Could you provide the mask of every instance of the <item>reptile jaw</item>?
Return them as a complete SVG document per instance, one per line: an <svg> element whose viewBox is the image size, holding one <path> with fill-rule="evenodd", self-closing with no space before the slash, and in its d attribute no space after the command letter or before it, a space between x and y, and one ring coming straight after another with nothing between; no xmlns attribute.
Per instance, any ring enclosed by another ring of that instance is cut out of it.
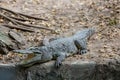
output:
<svg viewBox="0 0 120 80"><path fill-rule="evenodd" d="M29 50L14 50L12 51L17 53L24 54L30 54L35 53L33 51Z"/></svg>

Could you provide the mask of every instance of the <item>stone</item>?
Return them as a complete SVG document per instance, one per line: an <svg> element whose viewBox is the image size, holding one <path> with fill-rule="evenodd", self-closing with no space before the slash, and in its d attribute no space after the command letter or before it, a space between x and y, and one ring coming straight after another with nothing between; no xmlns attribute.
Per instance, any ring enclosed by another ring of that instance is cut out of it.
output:
<svg viewBox="0 0 120 80"><path fill-rule="evenodd" d="M22 35L23 34L20 34L16 32L15 32L12 30L3 26L0 26L0 54L7 54L10 50L19 49L23 47L21 46L25 46L26 41Z"/></svg>
<svg viewBox="0 0 120 80"><path fill-rule="evenodd" d="M77 60L65 60L61 66L59 67L61 68L55 68L54 65L55 61L51 61L44 63L40 64L36 64L30 67L26 68L24 68L12 65L7 64L5 65L0 65L0 80L120 80L120 63L117 61L112 59L111 61L111 59L106 61L102 64L103 63L97 63L94 61L83 61L79 59Z"/></svg>

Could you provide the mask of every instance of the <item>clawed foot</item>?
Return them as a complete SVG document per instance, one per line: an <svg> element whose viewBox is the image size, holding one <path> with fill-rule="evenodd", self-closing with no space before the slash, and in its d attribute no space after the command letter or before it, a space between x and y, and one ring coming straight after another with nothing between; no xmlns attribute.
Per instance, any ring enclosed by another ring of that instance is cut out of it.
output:
<svg viewBox="0 0 120 80"><path fill-rule="evenodd" d="M87 50L81 50L80 53L81 55L87 53Z"/></svg>
<svg viewBox="0 0 120 80"><path fill-rule="evenodd" d="M55 67L59 68L62 64L62 62L60 61L56 61L55 63Z"/></svg>

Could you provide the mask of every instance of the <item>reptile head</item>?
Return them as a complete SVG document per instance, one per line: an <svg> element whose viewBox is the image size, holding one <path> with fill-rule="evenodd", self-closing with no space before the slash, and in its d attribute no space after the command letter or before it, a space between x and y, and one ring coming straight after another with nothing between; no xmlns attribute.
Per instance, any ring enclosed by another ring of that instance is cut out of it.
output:
<svg viewBox="0 0 120 80"><path fill-rule="evenodd" d="M32 65L41 60L42 62L41 58L44 58L42 59L47 58L42 54L46 53L47 49L47 47L42 46L40 47L31 47L27 49L23 50L14 50L12 51L20 54L28 54L26 58L22 61L19 63L15 65L23 67L28 67ZM33 54L32 55L32 53L33 53ZM47 55L48 55L48 54L47 53ZM44 60L43 59L43 61L44 61Z"/></svg>
<svg viewBox="0 0 120 80"><path fill-rule="evenodd" d="M13 52L23 54L27 54L28 53L29 54L34 53L30 50L13 50Z"/></svg>
<svg viewBox="0 0 120 80"><path fill-rule="evenodd" d="M13 52L21 54L41 54L43 52L36 50L38 51L30 50L13 50Z"/></svg>
<svg viewBox="0 0 120 80"><path fill-rule="evenodd" d="M44 47L32 47L22 50L13 50L13 52L21 54L30 54L35 53L36 54L40 54L44 53L45 49Z"/></svg>

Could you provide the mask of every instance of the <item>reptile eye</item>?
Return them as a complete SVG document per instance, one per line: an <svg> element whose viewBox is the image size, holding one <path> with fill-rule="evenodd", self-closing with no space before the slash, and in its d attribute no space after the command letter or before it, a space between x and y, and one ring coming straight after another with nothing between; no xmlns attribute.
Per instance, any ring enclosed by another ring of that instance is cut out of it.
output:
<svg viewBox="0 0 120 80"><path fill-rule="evenodd" d="M37 50L35 50L34 53L38 54L42 54L42 52Z"/></svg>

